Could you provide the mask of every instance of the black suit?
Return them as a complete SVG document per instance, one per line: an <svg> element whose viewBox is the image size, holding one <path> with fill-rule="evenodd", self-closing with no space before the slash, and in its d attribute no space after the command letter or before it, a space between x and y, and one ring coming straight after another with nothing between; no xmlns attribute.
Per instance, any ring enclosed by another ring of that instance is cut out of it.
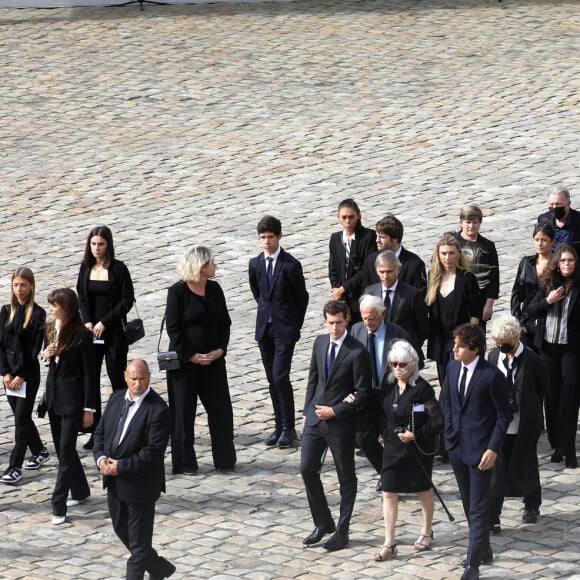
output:
<svg viewBox="0 0 580 580"><path fill-rule="evenodd" d="M469 383L463 403L460 400L458 388L462 364L456 360L449 363L443 387L444 437L445 446L456 477L464 509L469 525L469 543L467 555L467 566L479 566L483 555L490 552L489 541L489 494L492 474L492 470L480 471L478 467L485 450L499 452L512 415L509 405L506 379L498 369L480 357Z"/></svg>
<svg viewBox="0 0 580 580"><path fill-rule="evenodd" d="M421 295L425 297L427 289L427 280L425 263L418 255L401 247L401 251L398 257L402 267L398 277L398 279L418 289ZM375 251L367 256L364 267L363 282L363 288L380 282L376 269L375 261L380 251Z"/></svg>
<svg viewBox="0 0 580 580"><path fill-rule="evenodd" d="M165 491L164 456L168 441L170 426L169 408L158 394L151 389L144 397L129 424L125 435L118 447L113 444L125 402L126 391L115 391L111 397L95 432L93 454L96 462L103 457L118 459L117 476L104 476L103 482L108 491L109 508L115 532L132 554L127 563L127 580L141 580L147 570L152 577L166 577L173 568L169 562L158 555L152 546L155 504L161 493Z"/></svg>
<svg viewBox="0 0 580 580"><path fill-rule="evenodd" d="M423 297L415 287L408 284L403 281L399 277L394 293L391 298L391 301L386 320L389 323L393 323L405 329L411 336L411 342L418 354L420 361L420 369L424 366L424 356L422 350L422 346L429 334L430 326L429 327L428 309ZM383 284L381 282L366 287L364 293L382 298Z"/></svg>
<svg viewBox="0 0 580 580"><path fill-rule="evenodd" d="M295 407L290 375L291 365L295 344L300 339L300 332L305 316L309 298L300 262L281 248L275 263L271 288L268 283L265 255L261 253L250 261L248 270L250 287L258 306L257 311L255 337L259 344L262 360L269 385L269 390L274 412L277 432L284 428L295 429Z"/></svg>
<svg viewBox="0 0 580 580"><path fill-rule="evenodd" d="M348 535L350 521L356 497L357 485L354 460L355 412L364 403L372 383L370 358L367 350L351 336L347 335L339 350L329 375L327 376L326 363L330 340L329 335L318 336L314 343L304 407L305 423L301 445L301 461L300 470L305 486L311 513L316 527L330 529L335 526L322 485L320 472L327 447L332 452L340 486L340 515L337 527L337 534ZM326 421L319 418L315 412L315 405L331 406L335 417ZM356 393L355 403L343 403L344 398L351 393Z"/></svg>
<svg viewBox="0 0 580 580"><path fill-rule="evenodd" d="M76 449L77 436L82 427L84 409L96 409L98 400L94 352L91 332L82 329L74 345L61 353L57 362L55 357L51 357L46 386L46 400L52 436L59 462L57 477L52 497L52 515L65 516L67 511L66 502L70 490L73 499L84 499L90 495L90 489Z"/></svg>
<svg viewBox="0 0 580 580"><path fill-rule="evenodd" d="M383 345L383 351L381 359L381 366L382 372L379 378L379 385L375 384L373 372L373 385L368 398L368 402L358 414L357 442L379 475L382 471L383 453L383 447L378 440L383 431L384 424L382 408L386 385L388 381L389 370L388 355L393 340L402 339L412 342L410 334L398 324L388 323L385 327L385 339ZM351 330L351 335L369 350L369 332L362 321L354 325Z"/></svg>
<svg viewBox="0 0 580 580"><path fill-rule="evenodd" d="M343 231L332 233L329 243L329 254L328 271L331 288L345 288L345 294L342 299L347 303L351 311L351 324L361 320L358 301L361 295L363 287L364 264L368 255L376 250L376 235L374 231L359 225L355 232L355 238L352 242L350 250L350 257L347 262L347 255L343 240Z"/></svg>

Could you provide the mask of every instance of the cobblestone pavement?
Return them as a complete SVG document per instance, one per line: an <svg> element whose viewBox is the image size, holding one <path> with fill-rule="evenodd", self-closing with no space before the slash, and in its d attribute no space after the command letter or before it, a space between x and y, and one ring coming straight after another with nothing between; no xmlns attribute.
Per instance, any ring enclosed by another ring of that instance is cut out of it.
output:
<svg viewBox="0 0 580 580"><path fill-rule="evenodd" d="M174 578L340 578L459 578L468 532L450 467L436 466L433 478L457 519L452 525L437 508L433 550L419 555L411 553L420 525L419 501L409 495L400 505L399 559L378 565L370 560L382 540L381 506L373 472L364 459L357 458L359 490L348 549L328 555L319 547L303 549L301 539L313 529L298 469L299 450L266 450L262 441L272 428L270 405L253 332L254 308L246 277L247 260L259 251L254 226L264 213L273 213L284 221L284 246L302 260L312 301L293 365L296 400L302 403L312 340L322 330L320 309L328 297L326 270L327 240L338 227L335 216L337 201L350 195L360 203L366 225L393 211L406 225L405 244L428 260L438 235L457 226L459 208L469 200L484 207L483 233L496 241L500 255L503 296L496 309L504 311L518 260L532 251L531 225L547 204L547 192L556 181L567 184L580 205L578 165L578 4L570 1L526 0L330 1L262 4L123 7L0 11L0 223L1 233L0 296L8 302L11 270L25 263L36 272L39 303L54 286L74 285L88 229L106 223L114 230L118 256L130 267L148 335L130 353L153 361L166 290L175 279L175 262L189 244L207 243L217 251L218 278L225 290L234 323L228 366L235 413L238 466L234 474L218 474L212 468L205 413L199 413L197 429L200 475L169 477L167 493L159 500L155 544L179 568ZM100 481L87 452L81 452L94 491L89 503L70 510L70 524L51 526L49 500L55 476L56 459L15 486L0 488L0 578L102 579L123 577L126 552L113 534ZM502 535L493 538L495 565L481 568L485 578L570 578L580 569L580 545L578 472L549 463L549 450L544 437L540 444L544 502L539 525L522 525L520 500L507 500ZM0 465L6 465L12 441L12 420L5 399L0 402ZM324 468L324 481L336 512L339 494L333 468ZM164 376L154 371L155 386L165 394ZM50 439L46 420L38 420L46 441Z"/></svg>

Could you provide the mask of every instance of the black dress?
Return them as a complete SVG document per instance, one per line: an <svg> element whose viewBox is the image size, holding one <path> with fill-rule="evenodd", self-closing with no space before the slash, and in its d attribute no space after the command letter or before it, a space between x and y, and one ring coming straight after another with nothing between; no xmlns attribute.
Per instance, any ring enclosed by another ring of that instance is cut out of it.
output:
<svg viewBox="0 0 580 580"><path fill-rule="evenodd" d="M430 384L419 376L415 386L408 385L399 399L396 381L388 383L383 405L385 418L383 466L381 475L382 489L387 492L410 493L429 490L432 486L430 482L433 464L433 455L438 445L437 435L441 430L443 422L441 412L435 398L435 394ZM416 442L406 444L401 442L395 430L400 427L414 430Z"/></svg>

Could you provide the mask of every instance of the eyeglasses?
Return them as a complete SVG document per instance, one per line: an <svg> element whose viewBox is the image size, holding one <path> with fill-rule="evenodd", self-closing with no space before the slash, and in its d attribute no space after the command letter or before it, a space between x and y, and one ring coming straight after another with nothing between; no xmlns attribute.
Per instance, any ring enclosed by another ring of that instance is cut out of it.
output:
<svg viewBox="0 0 580 580"><path fill-rule="evenodd" d="M390 363L393 368L395 368L399 367L403 369L407 367L409 363L405 362L401 362L393 361Z"/></svg>
<svg viewBox="0 0 580 580"><path fill-rule="evenodd" d="M559 258L559 263L574 263L575 261L575 259L571 258L561 258L560 260Z"/></svg>

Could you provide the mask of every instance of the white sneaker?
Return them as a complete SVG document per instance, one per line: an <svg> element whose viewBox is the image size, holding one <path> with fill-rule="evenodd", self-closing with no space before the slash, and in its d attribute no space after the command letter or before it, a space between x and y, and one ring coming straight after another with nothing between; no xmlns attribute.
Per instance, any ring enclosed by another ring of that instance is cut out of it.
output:
<svg viewBox="0 0 580 580"><path fill-rule="evenodd" d="M24 469L29 470L36 470L40 468L43 463L47 462L50 458L49 451L45 449L38 454L29 458L24 466Z"/></svg>
<svg viewBox="0 0 580 580"><path fill-rule="evenodd" d="M23 477L20 469L16 468L8 468L2 477L1 480L3 483L13 485L19 482Z"/></svg>

